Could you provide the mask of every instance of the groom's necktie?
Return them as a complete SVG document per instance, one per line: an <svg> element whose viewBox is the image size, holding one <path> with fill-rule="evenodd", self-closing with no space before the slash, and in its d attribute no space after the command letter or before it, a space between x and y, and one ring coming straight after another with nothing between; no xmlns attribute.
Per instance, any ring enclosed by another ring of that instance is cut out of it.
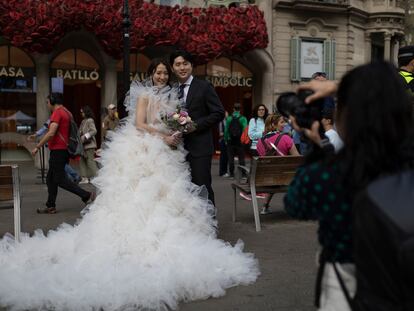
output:
<svg viewBox="0 0 414 311"><path fill-rule="evenodd" d="M188 84L182 84L179 86L178 99L183 100L184 104L185 107L184 96L184 90L187 85Z"/></svg>

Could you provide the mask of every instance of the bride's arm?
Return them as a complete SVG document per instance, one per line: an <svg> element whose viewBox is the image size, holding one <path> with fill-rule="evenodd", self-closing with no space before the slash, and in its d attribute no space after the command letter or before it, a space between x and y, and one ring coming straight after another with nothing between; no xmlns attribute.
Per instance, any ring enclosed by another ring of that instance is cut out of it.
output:
<svg viewBox="0 0 414 311"><path fill-rule="evenodd" d="M147 124L146 115L148 104L148 98L146 97L140 97L137 102L136 109L136 128L142 130L143 130L151 134L160 136L168 145L178 145L180 141L179 137L175 135L166 135L166 134Z"/></svg>

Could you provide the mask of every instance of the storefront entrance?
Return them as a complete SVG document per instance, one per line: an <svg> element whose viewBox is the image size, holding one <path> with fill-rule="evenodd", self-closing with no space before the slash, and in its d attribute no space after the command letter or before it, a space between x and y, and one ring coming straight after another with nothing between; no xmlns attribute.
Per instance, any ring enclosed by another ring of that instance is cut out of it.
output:
<svg viewBox="0 0 414 311"><path fill-rule="evenodd" d="M63 52L54 59L51 66L51 88L52 92L63 93L64 100L64 104L72 113L78 126L82 120L80 112L81 108L87 105L91 107L94 113L95 125L98 131L96 138L99 146L101 139L101 113L101 88L100 69L98 64L93 57L83 50L77 49L71 49Z"/></svg>

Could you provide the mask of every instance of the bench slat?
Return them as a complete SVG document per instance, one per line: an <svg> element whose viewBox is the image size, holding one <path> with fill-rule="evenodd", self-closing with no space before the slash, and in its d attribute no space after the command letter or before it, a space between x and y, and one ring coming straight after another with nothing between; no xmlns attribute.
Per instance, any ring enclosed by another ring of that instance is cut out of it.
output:
<svg viewBox="0 0 414 311"><path fill-rule="evenodd" d="M12 176L0 176L0 186L4 185L8 185L12 187L13 183L13 179Z"/></svg>
<svg viewBox="0 0 414 311"><path fill-rule="evenodd" d="M6 187L0 186L0 201L8 201L13 200L13 188L11 187Z"/></svg>
<svg viewBox="0 0 414 311"><path fill-rule="evenodd" d="M0 176L12 176L12 167L7 165L0 165Z"/></svg>

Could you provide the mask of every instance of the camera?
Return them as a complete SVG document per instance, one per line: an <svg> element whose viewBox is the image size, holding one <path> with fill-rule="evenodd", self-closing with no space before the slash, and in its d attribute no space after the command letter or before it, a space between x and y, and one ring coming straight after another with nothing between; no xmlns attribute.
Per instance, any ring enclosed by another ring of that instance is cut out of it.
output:
<svg viewBox="0 0 414 311"><path fill-rule="evenodd" d="M302 90L297 93L291 92L286 92L281 94L278 99L276 103L277 109L284 117L294 116L298 125L302 128L311 128L312 123L315 121L320 121L322 116L322 112L324 105L324 99L320 99L313 101L309 104L305 104L305 98L314 93L309 90Z"/></svg>

